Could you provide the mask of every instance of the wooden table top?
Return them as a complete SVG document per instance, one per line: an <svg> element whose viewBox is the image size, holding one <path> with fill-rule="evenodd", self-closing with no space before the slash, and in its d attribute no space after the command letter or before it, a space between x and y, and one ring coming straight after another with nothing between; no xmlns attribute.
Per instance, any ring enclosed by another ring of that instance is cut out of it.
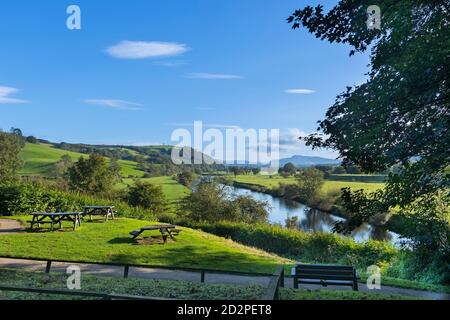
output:
<svg viewBox="0 0 450 320"><path fill-rule="evenodd" d="M76 215L80 215L83 213L81 212L67 212L53 213L40 212L36 212L31 214L31 215L36 216L61 216Z"/></svg>

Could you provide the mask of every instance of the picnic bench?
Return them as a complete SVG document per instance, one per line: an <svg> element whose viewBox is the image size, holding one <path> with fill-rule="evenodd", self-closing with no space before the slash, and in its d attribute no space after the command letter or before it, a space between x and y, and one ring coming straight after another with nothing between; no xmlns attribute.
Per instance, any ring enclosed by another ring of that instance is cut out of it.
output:
<svg viewBox="0 0 450 320"><path fill-rule="evenodd" d="M135 230L130 232L130 235L132 235L134 240L135 239L140 235L146 231L152 231L159 230L162 236L164 243L167 243L167 239L169 236L172 240L176 241L175 240L174 236L176 236L182 231L178 229L176 229L176 226L172 225L150 225L152 226L147 226L142 228L139 230Z"/></svg>
<svg viewBox="0 0 450 320"><path fill-rule="evenodd" d="M322 285L323 287L332 286L351 286L354 291L358 291L358 283L357 281L360 277L353 266L327 265L296 264L296 267L292 268L292 275L294 278L294 288L298 290L299 284L311 284Z"/></svg>
<svg viewBox="0 0 450 320"><path fill-rule="evenodd" d="M36 224L39 228L43 224L51 224L51 231L54 231L55 224L58 224L60 230L62 227L62 221L68 221L73 223L73 230L76 230L77 225L81 227L81 218L82 212L67 212L53 213L37 212L31 214L33 218L27 222L31 224L31 228L32 230Z"/></svg>
<svg viewBox="0 0 450 320"><path fill-rule="evenodd" d="M88 215L90 219L91 222L92 220L92 216L103 216L105 221L107 221L110 216L114 221L115 219L114 206L98 206L92 205L94 206L84 206L84 208L83 217Z"/></svg>

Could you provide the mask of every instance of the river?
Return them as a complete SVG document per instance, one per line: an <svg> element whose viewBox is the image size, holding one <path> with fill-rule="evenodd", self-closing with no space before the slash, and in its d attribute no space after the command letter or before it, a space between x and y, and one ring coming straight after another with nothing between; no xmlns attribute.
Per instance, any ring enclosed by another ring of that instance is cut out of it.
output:
<svg viewBox="0 0 450 320"><path fill-rule="evenodd" d="M331 232L336 222L344 221L345 219L317 209L313 209L301 203L287 200L267 194L233 186L227 186L228 191L236 195L247 195L257 200L267 202L271 207L268 218L270 224L277 224L287 228L287 221L290 220L291 226L293 225L298 229L307 232ZM357 242L363 242L371 239L390 242L396 246L400 245L401 239L398 235L381 227L377 227L367 224L365 224L354 230L350 236Z"/></svg>

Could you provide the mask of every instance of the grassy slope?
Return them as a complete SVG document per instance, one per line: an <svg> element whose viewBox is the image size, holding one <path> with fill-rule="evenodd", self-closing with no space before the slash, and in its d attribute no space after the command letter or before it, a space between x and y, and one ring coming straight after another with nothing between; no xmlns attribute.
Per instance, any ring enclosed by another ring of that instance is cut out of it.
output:
<svg viewBox="0 0 450 320"><path fill-rule="evenodd" d="M143 178L139 181L150 183L161 186L166 197L170 202L174 202L179 200L189 192L188 188L180 184L171 177L169 176L161 176L163 177ZM122 183L119 186L119 188L125 188L133 183L133 179L123 179Z"/></svg>
<svg viewBox="0 0 450 320"><path fill-rule="evenodd" d="M60 160L63 155L68 155L75 161L81 157L87 157L87 155L55 148L51 145L47 144L31 144L27 143L21 153L21 157L25 162L24 168L22 169L21 174L27 176L46 176L49 172L53 164ZM119 163L121 167L121 174L125 177L132 175L140 177L144 174L142 171L136 169L137 163L131 161L119 160Z"/></svg>
<svg viewBox="0 0 450 320"><path fill-rule="evenodd" d="M284 178L278 175L272 177L261 175L239 175L235 177L231 175L229 177L239 182L259 185L270 188L277 187L280 183L289 184L296 184L296 179L292 177L288 178ZM329 192L335 190L339 190L345 187L349 187L355 190L358 189L363 189L367 191L373 191L377 189L383 188L384 184L382 183L365 182L345 181L338 181L326 180L322 190L324 192Z"/></svg>
<svg viewBox="0 0 450 320"><path fill-rule="evenodd" d="M272 272L277 264L289 262L287 260L271 254L235 243L231 241L202 232L182 227L183 232L179 235L177 241L166 244L137 245L128 233L150 223L143 221L123 218L118 220L106 223L98 222L85 222L75 233L69 228L59 232L27 232L19 234L1 236L0 249L0 255L20 257L50 258L66 260L80 260L90 262L109 262L130 263L199 268L219 269L239 271L258 272ZM147 232L146 236L156 235L160 232ZM20 217L19 220L26 221L28 217Z"/></svg>

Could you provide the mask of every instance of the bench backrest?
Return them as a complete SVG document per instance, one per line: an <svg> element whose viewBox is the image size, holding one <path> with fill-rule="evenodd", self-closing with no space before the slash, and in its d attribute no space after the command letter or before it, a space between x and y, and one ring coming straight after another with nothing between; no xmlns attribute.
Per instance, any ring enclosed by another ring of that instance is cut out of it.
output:
<svg viewBox="0 0 450 320"><path fill-rule="evenodd" d="M347 280L351 281L355 279L356 275L356 271L354 267L350 266L328 265L314 265L300 264L296 266L296 277L302 279L310 279L333 280Z"/></svg>

